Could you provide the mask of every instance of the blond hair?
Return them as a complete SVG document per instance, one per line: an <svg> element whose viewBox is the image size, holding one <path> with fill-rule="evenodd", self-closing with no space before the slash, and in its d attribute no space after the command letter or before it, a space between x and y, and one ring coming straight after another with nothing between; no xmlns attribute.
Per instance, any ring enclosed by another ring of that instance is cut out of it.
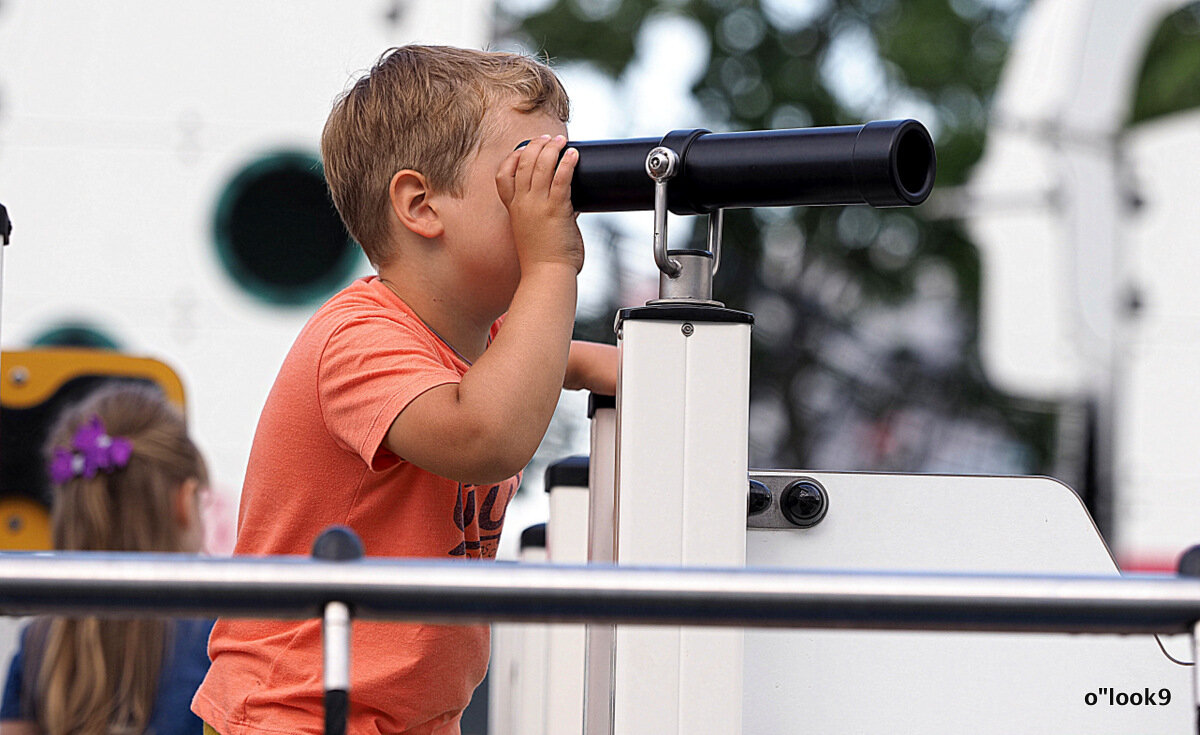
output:
<svg viewBox="0 0 1200 735"><path fill-rule="evenodd" d="M480 145L486 113L497 104L507 104L522 112L543 111L566 123L569 116L569 100L559 80L546 65L523 55L437 46L408 45L387 50L375 65L336 101L323 130L321 148L325 174L335 206L351 234L376 266L387 262L389 255L389 186L394 173L408 168L422 173L433 190L460 196L465 161Z"/></svg>
<svg viewBox="0 0 1200 735"><path fill-rule="evenodd" d="M100 471L94 477L76 476L54 487L52 535L57 550L168 552L184 551L183 535L174 515L176 493L188 479L206 485L207 473L201 454L189 437L183 417L153 387L125 383L99 388L79 405L65 411L51 431L44 451L49 462L56 448L69 448L78 429L98 416L109 436L128 438L133 448L127 465L109 472ZM71 734L143 733L153 710L164 651L172 626L160 620L103 620L95 618L48 618L37 621L30 633L34 648L40 650L40 665L36 668L37 695L32 708L41 729L50 735Z"/></svg>

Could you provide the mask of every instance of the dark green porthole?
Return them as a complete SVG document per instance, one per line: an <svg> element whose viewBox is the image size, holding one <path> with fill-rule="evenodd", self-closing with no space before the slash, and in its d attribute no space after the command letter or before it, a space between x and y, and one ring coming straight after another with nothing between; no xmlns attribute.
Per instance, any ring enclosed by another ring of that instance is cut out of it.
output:
<svg viewBox="0 0 1200 735"><path fill-rule="evenodd" d="M360 252L343 225L329 197L320 162L314 155L297 152L278 152L261 157L241 170L222 191L217 205L214 228L215 247L226 271L243 290L259 299L278 305L305 305L321 301L346 284L359 262Z"/></svg>
<svg viewBox="0 0 1200 735"><path fill-rule="evenodd" d="M32 340L32 345L36 347L71 347L110 350L120 350L120 345L116 340L96 327L80 322L67 322L51 328L42 333Z"/></svg>

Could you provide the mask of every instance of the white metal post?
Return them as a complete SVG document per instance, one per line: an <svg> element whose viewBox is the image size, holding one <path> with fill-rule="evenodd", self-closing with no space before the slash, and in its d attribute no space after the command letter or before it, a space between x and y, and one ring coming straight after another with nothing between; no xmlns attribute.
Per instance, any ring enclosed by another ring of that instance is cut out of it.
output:
<svg viewBox="0 0 1200 735"><path fill-rule="evenodd" d="M616 522L615 503L616 440L616 417L615 398L610 402L599 396L591 396L588 414L591 420L589 476L588 562L615 563ZM615 625L595 623L587 625L585 698L584 707L584 735L608 735L612 732Z"/></svg>
<svg viewBox="0 0 1200 735"><path fill-rule="evenodd" d="M525 624L516 627L519 643L517 647L516 678L512 691L516 695L512 704L512 724L511 735L545 735L546 725L544 710L544 698L546 693L548 624ZM547 559L545 545L538 546L530 544L521 550L521 562L544 563Z"/></svg>
<svg viewBox="0 0 1200 735"><path fill-rule="evenodd" d="M1195 722L1197 735L1200 735L1200 621L1197 621L1192 628L1193 694L1193 706L1196 717Z"/></svg>
<svg viewBox="0 0 1200 735"><path fill-rule="evenodd" d="M348 707L348 697L350 686L351 613L346 603L334 601L328 603L325 608L322 627L324 696L325 708L325 735L344 735L347 727Z"/></svg>
<svg viewBox="0 0 1200 735"><path fill-rule="evenodd" d="M492 653L489 669L488 709L489 735L545 735L544 699L546 691L547 625L540 623L494 623L492 627ZM522 563L539 564L547 561L545 526L532 526L522 532L519 559Z"/></svg>
<svg viewBox="0 0 1200 735"><path fill-rule="evenodd" d="M559 624L546 626L546 670L543 709L546 735L581 735L583 728L585 681L586 629L584 625ZM571 460L565 460L557 465L559 472L547 471L547 488L550 497L546 541L547 558L551 563L582 564L588 560L588 516L589 508L588 473L584 472L582 463L570 465ZM578 473L564 469L569 466Z"/></svg>
<svg viewBox="0 0 1200 735"><path fill-rule="evenodd" d="M711 306L664 304L622 311L619 333L620 363L617 409L616 527L615 556L621 565L743 566L746 546L747 457L750 315ZM616 632L612 730L618 735L647 732L728 735L742 732L742 631L707 631L620 626Z"/></svg>

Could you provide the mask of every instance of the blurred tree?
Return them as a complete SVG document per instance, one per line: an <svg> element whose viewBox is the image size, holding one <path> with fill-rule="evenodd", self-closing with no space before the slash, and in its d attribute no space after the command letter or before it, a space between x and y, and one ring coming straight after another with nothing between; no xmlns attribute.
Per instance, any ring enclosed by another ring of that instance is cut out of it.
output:
<svg viewBox="0 0 1200 735"><path fill-rule="evenodd" d="M1130 115L1130 125L1135 124L1157 117L1200 106L1200 3L1193 3L1169 15L1158 28L1150 43L1142 66L1137 90Z"/></svg>
<svg viewBox="0 0 1200 735"><path fill-rule="evenodd" d="M724 263L716 285L718 299L758 314L753 354L751 460L757 464L834 469L1012 472L1051 472L1054 423L1051 407L1024 403L993 391L982 374L976 344L979 260L956 221L924 219L921 210L810 207L785 210L733 211L726 218ZM560 62L587 61L619 80L644 44L656 43L643 32L663 13L693 18L707 37L711 54L693 91L708 117L736 130L856 123L890 117L918 117L932 130L938 150L938 186L961 184L982 150L987 108L1023 0L553 0L536 11L509 17L508 39ZM580 327L592 337L611 332L610 314Z"/></svg>

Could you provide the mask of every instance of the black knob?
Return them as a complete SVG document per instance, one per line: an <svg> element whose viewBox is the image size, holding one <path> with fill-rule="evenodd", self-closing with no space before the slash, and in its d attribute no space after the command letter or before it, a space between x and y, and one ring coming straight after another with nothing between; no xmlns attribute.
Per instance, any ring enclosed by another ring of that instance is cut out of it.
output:
<svg viewBox="0 0 1200 735"><path fill-rule="evenodd" d="M785 487L780 496L780 509L785 518L794 525L801 528L809 528L822 521L828 511L828 498L823 488L813 480L802 479L794 481Z"/></svg>
<svg viewBox="0 0 1200 735"><path fill-rule="evenodd" d="M1192 577L1200 577L1200 545L1189 548L1182 556L1178 563L1178 572L1179 576Z"/></svg>
<svg viewBox="0 0 1200 735"><path fill-rule="evenodd" d="M763 483L757 480L750 479L749 484L748 509L748 515L752 516L757 515L765 511L770 507L772 498L770 489Z"/></svg>
<svg viewBox="0 0 1200 735"><path fill-rule="evenodd" d="M330 561L350 561L362 558L364 554L364 549L361 541L355 532L346 526L333 526L324 530L318 537L313 545L312 554L315 559Z"/></svg>

